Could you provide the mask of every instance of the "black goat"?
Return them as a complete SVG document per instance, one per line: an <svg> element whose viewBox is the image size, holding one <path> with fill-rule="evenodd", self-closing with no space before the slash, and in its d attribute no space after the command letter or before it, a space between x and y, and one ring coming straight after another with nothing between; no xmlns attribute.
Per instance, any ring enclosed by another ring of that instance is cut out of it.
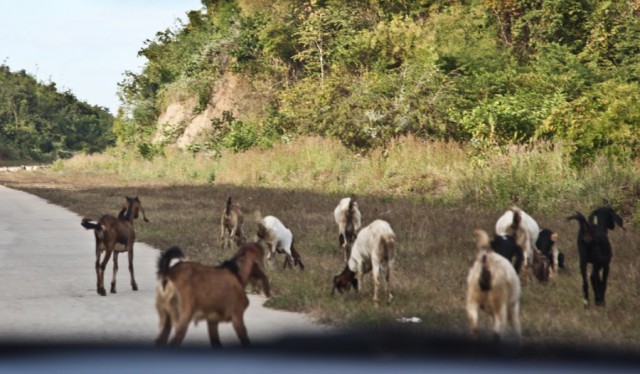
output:
<svg viewBox="0 0 640 374"><path fill-rule="evenodd" d="M610 207L600 207L591 213L588 220L579 212L567 218L567 220L576 220L579 224L579 229L577 239L577 244L580 261L580 267L583 284L584 303L586 308L589 303L589 288L587 278L587 264L592 263L592 270L590 278L595 298L595 305L600 306L605 304L605 296L610 263L612 256L612 251L610 242L608 236L608 230L613 230L616 224L624 230L622 218Z"/></svg>
<svg viewBox="0 0 640 374"><path fill-rule="evenodd" d="M540 231L538 238L536 242L536 246L544 256L548 259L554 273L557 273L559 269L565 269L564 259L564 255L557 247L557 243L558 233L551 230L547 228Z"/></svg>

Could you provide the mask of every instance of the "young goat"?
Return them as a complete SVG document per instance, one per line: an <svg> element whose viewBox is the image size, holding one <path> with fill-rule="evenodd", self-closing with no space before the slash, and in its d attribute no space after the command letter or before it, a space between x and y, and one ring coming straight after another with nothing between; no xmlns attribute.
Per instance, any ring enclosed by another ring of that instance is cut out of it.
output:
<svg viewBox="0 0 640 374"><path fill-rule="evenodd" d="M556 275L560 269L564 269L564 254L560 252L557 245L558 233L546 228L539 232L539 235L536 244L542 255L546 257L551 265L551 274Z"/></svg>
<svg viewBox="0 0 640 374"><path fill-rule="evenodd" d="M361 214L358 208L358 204L354 194L351 197L343 198L335 209L334 212L334 217L338 226L339 234L339 244L344 254L344 258L345 262L348 261L350 254L349 252L356 238L357 234L361 227Z"/></svg>
<svg viewBox="0 0 640 374"><path fill-rule="evenodd" d="M304 270L304 265L299 254L294 247L294 240L292 232L277 218L273 216L266 216L258 221L258 225L257 236L259 240L267 245L268 249L268 261L270 261L272 257L276 252L285 254L285 259L283 267L292 266L290 267L299 266L301 270Z"/></svg>
<svg viewBox="0 0 640 374"><path fill-rule="evenodd" d="M610 263L612 256L612 251L610 242L608 236L608 230L613 230L617 224L624 230L622 218L610 207L600 207L591 213L588 221L579 211L566 219L569 220L576 220L579 225L579 229L577 237L577 245L579 254L579 258L585 307L589 306L589 287L587 279L587 264L592 263L592 271L590 277L595 299L595 305L600 306L605 305L605 296Z"/></svg>
<svg viewBox="0 0 640 374"><path fill-rule="evenodd" d="M106 291L104 287L104 272L107 264L113 252L113 275L110 293L116 293L116 276L118 269L118 252L128 252L129 269L131 278L131 285L133 290L139 290L135 281L133 263L133 247L135 240L135 233L133 225L133 221L138 218L139 211L142 211L145 222L148 222L144 210L138 197L126 197L126 206L121 209L117 218L111 215L103 215L97 222L87 218L82 218L81 225L86 228L94 230L95 242L95 252L96 258L95 265L97 281L97 292L99 295L106 296ZM102 251L105 253L101 262L100 259ZM116 247L117 243L123 245L123 247Z"/></svg>
<svg viewBox="0 0 640 374"><path fill-rule="evenodd" d="M493 331L497 338L504 338L506 334L506 327L510 326L518 341L521 335L519 316L519 306L521 289L520 280L511 263L502 256L496 253L491 249L488 235L485 231L477 229L473 233L475 238L478 254L469 272L467 279L467 294L466 309L472 335L476 336L478 328L478 314L480 309L484 310L493 320Z"/></svg>
<svg viewBox="0 0 640 374"><path fill-rule="evenodd" d="M233 327L242 345L247 347L250 343L244 321L244 314L250 302L244 291L247 279L243 275L247 276L251 272L241 268L239 258L226 261L216 267L212 267L192 262L183 261L171 266L172 259L183 259L184 255L179 247L171 247L160 255L157 266L158 282L156 290L156 307L160 322L160 331L155 343L160 346L167 344L172 327L175 331L170 345L180 345L185 338L189 324L192 320L196 323L202 320L207 320L209 337L212 347L221 347L218 329L219 322L232 322ZM250 260L241 264L249 268L253 266Z"/></svg>
<svg viewBox="0 0 640 374"><path fill-rule="evenodd" d="M374 293L373 300L376 305L379 304L379 290L381 281L384 281L388 296L388 304L392 301L393 297L390 284L390 278L395 258L396 246L395 244L396 236L388 222L381 220L375 220L359 232L351 250L351 254L346 266L342 272L334 277L333 282L332 296L337 289L340 293L348 290L353 286L357 292L362 286L362 276L372 270L374 285Z"/></svg>
<svg viewBox="0 0 640 374"><path fill-rule="evenodd" d="M230 241L233 241L238 247L246 242L243 232L244 216L240 208L238 203L233 203L231 195L229 197L221 218L221 240L223 249L230 248Z"/></svg>

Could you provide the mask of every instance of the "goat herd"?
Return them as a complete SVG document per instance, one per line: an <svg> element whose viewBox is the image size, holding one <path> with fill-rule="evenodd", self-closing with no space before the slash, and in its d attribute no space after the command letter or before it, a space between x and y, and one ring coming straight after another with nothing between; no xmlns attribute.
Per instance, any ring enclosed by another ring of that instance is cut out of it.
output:
<svg viewBox="0 0 640 374"><path fill-rule="evenodd" d="M264 247L269 261L277 252L285 255L284 266L304 268L300 254L295 250L293 233L275 216L262 217L256 212L257 230L254 242L248 243L243 231L244 216L238 204L229 197L221 218L221 240L223 248L230 248L232 241L239 248L233 257L214 267L187 261L180 247L172 247L162 252L157 265L156 307L160 321L160 332L156 340L156 345L167 345L172 327L175 331L170 345L181 345L191 321L207 320L211 346L221 346L217 328L220 322L231 322L242 345L249 345L249 340L243 318L249 302L244 289L250 284L255 287L260 281L265 296L271 297L270 286L264 263ZM468 273L466 309L472 335L477 335L479 309L491 316L495 337L504 338L509 327L515 339L520 339L519 305L522 279L525 283L535 278L544 282L564 267L564 255L556 249L557 234L549 229L541 229L533 218L517 207L511 207L497 220L493 237L480 228L473 231L478 254ZM363 275L371 272L373 276L373 302L379 305L379 289L384 285L388 303L393 300L390 283L396 250L396 236L389 223L379 218L362 229L361 216L355 196L342 198L333 213L339 232L339 246L344 255L345 267L333 280L332 294L361 288ZM604 305L608 274L612 253L608 233L617 225L624 229L621 217L611 207L603 206L593 211L587 218L579 211L566 219L579 222L577 243L585 307L589 304L588 264L593 264L590 278L596 305ZM127 252L132 289L137 290L133 266L134 222L140 212L148 223L144 210L138 197L126 197L126 202L117 216L103 215L97 222L85 217L80 225L94 231L95 242L97 293L105 297L104 274L107 264L113 254L113 273L110 292L115 294L119 252Z"/></svg>

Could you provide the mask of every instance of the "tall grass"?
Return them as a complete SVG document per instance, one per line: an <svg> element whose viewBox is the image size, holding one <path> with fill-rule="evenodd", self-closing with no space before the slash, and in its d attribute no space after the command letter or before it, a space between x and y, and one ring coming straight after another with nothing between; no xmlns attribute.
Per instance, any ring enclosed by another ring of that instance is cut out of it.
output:
<svg viewBox="0 0 640 374"><path fill-rule="evenodd" d="M314 137L300 139L290 144L279 144L269 149L254 149L241 153L224 152L221 157L213 157L203 153L195 154L167 147L161 156L147 160L126 149L116 148L99 155L79 155L58 165L59 170L88 173L112 173L123 179L149 182L158 181L180 184L227 184L258 187L297 189L326 193L350 193L413 197L425 202L437 202L449 205L463 203L471 206L502 207L515 203L529 210L555 211L579 204L587 209L605 201L622 210L624 214L635 216L637 199L640 194L640 165L636 163L618 164L601 158L580 172L569 166L569 156L560 145L511 146L480 157L469 147L454 143L425 141L409 137L394 141L384 150L373 151L365 156L353 154L335 140Z"/></svg>

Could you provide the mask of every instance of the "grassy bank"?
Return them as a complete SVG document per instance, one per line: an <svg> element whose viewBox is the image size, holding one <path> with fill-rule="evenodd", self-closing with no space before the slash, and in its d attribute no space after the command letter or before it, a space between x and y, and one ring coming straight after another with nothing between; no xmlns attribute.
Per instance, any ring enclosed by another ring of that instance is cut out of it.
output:
<svg viewBox="0 0 640 374"><path fill-rule="evenodd" d="M149 162L115 150L108 155L77 157L51 170L26 173L0 173L0 183L32 192L90 218L117 211L125 195L139 195L151 221L135 223L139 240L161 249L177 243L196 261L213 264L231 256L231 251L222 251L219 241L219 217L229 194L238 200L247 215L246 231L251 236L257 231L252 212L276 215L292 229L307 270L283 270L280 256L269 272L275 296L267 302L270 307L306 312L323 322L344 326L363 325L371 327L398 324L401 317L419 317L423 322L410 327L419 330L466 333L467 325L464 308L466 274L475 252L470 232L476 227L491 231L496 219L514 199L542 224L560 232L559 246L566 255L569 269L547 284L532 283L523 287L521 314L525 342L561 342L640 347L640 326L638 284L640 280L639 236L630 224L634 217L637 165L608 165L603 161L580 173L568 167L560 149L547 147L528 149L513 148L489 158L474 157L472 151L452 144L428 143L407 139L389 146L388 155L374 154L364 157L351 155L335 143L313 139L271 150L224 155L219 159L168 153ZM372 281L367 279L362 293L331 297L331 278L343 268L332 212L341 196L357 192L365 225L378 217L389 221L397 234L399 250L393 281L395 299L392 305L372 308ZM577 209L586 213L607 197L623 215L630 230L611 232L614 254L605 308L583 309L575 239L578 227L564 218ZM90 264L94 249L87 248L87 259ZM141 287L155 287L148 279Z"/></svg>

